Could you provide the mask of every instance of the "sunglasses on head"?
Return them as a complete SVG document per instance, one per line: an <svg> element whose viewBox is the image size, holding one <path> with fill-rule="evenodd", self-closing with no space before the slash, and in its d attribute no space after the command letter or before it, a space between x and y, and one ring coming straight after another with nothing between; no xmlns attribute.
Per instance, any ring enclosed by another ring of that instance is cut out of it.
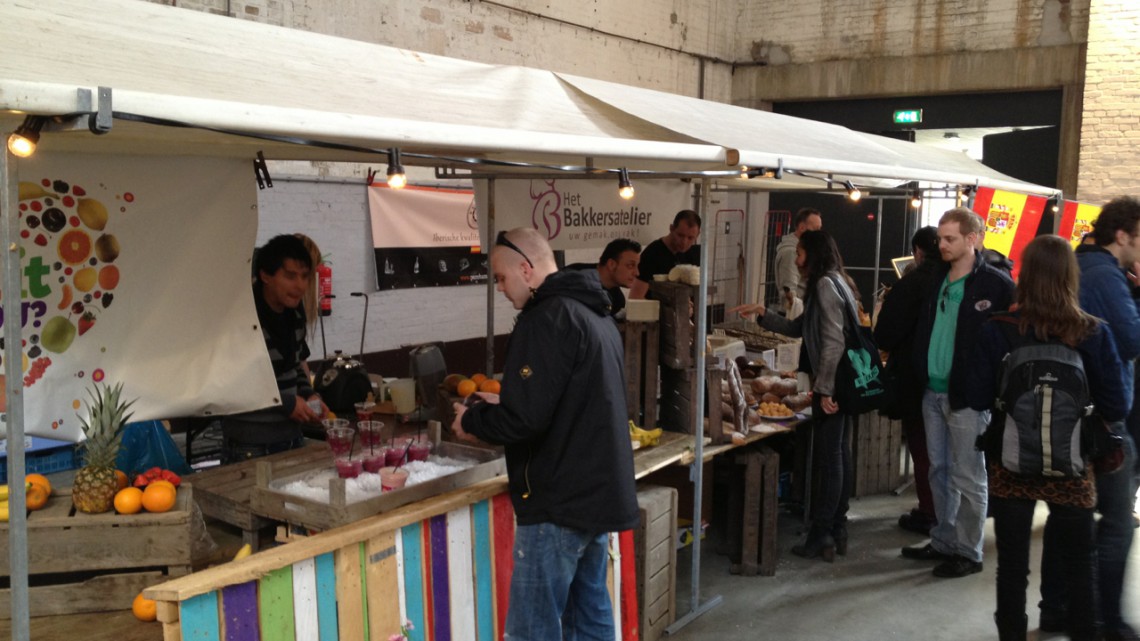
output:
<svg viewBox="0 0 1140 641"><path fill-rule="evenodd" d="M524 258L530 267L533 269L534 265L527 255L506 236L507 231L501 231L497 234L495 246L504 246L514 251Z"/></svg>

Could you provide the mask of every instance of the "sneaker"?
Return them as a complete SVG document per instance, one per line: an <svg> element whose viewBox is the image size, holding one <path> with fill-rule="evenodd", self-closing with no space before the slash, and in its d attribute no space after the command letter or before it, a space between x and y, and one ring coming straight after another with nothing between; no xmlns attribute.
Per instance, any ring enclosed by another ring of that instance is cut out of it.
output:
<svg viewBox="0 0 1140 641"><path fill-rule="evenodd" d="M1039 629L1044 632L1055 633L1065 632L1067 628L1067 614L1062 610L1050 607L1041 607L1039 618Z"/></svg>
<svg viewBox="0 0 1140 641"><path fill-rule="evenodd" d="M906 546L901 549L901 555L906 558L917 560L939 560L948 561L953 559L954 555L944 553L935 549L932 544L928 542L924 545L916 546Z"/></svg>
<svg viewBox="0 0 1140 641"><path fill-rule="evenodd" d="M943 562L934 568L933 572L934 576L945 578L958 578L981 572L983 568L982 562L976 562L957 555L952 558Z"/></svg>
<svg viewBox="0 0 1140 641"><path fill-rule="evenodd" d="M930 519L916 509L900 516L898 520L898 524L900 528L926 536L929 536L929 532L932 526Z"/></svg>

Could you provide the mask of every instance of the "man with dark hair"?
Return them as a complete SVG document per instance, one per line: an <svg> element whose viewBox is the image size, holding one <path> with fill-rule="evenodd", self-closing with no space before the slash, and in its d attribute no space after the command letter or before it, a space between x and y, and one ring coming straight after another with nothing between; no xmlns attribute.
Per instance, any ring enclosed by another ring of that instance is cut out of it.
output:
<svg viewBox="0 0 1140 641"><path fill-rule="evenodd" d="M699 236L702 222L699 214L692 210L681 210L676 215L667 235L648 244L641 255L637 279L631 288L630 299L644 299L654 275L667 274L677 265L700 265L700 247L696 242Z"/></svg>
<svg viewBox="0 0 1140 641"><path fill-rule="evenodd" d="M554 639L614 639L614 621L607 587L608 533L633 528L638 522L632 451L628 434L622 342L616 326L607 316L608 299L595 276L589 272L558 270L547 239L530 227L501 232L490 254L490 267L498 288L519 312L511 335L504 363L501 395L479 394L484 401L470 407L456 403L452 430L460 439L482 441L505 446L509 491L517 523L505 637L517 641L546 641Z"/></svg>
<svg viewBox="0 0 1140 641"><path fill-rule="evenodd" d="M1140 307L1129 291L1140 283L1136 275L1140 273L1140 202L1130 197L1121 197L1108 202L1095 222L1091 236L1095 244L1080 244L1075 251L1080 271L1079 304L1084 311L1105 321L1123 363L1126 390L1135 390L1133 360L1140 355ZM1129 432L1140 423L1134 391L1126 424L1115 423L1108 426L1124 439L1125 460L1119 471L1095 475L1097 500L1096 510L1102 515L1097 522L1096 540L1101 622L1105 641L1136 640L1140 637L1122 618L1122 601L1127 561L1134 534L1133 511L1135 489L1133 471L1136 459L1135 442ZM1065 592L1064 560L1058 557L1065 546L1057 539L1060 535L1047 521L1044 532L1041 580L1040 627L1047 632L1060 632L1071 626L1066 615L1068 596Z"/></svg>
<svg viewBox="0 0 1140 641"><path fill-rule="evenodd" d="M795 298L803 299L805 291L805 283L801 282L799 270L796 264L796 250L800 236L807 230L813 231L822 229L821 213L817 209L805 207L800 209L793 217L790 228L792 232L783 235L774 253L773 270L778 294L790 305Z"/></svg>
<svg viewBox="0 0 1140 641"><path fill-rule="evenodd" d="M302 424L317 423L328 409L314 391L301 366L310 353L305 340L305 318L302 302L312 271L311 257L303 242L293 235L278 235L256 251L254 262L257 278L253 286L254 299L259 321L278 387L280 404L241 414L228 416L223 419L223 463L230 463L299 447L303 443ZM311 398L320 402L320 411L316 412L308 403Z"/></svg>
<svg viewBox="0 0 1140 641"><path fill-rule="evenodd" d="M641 245L637 242L623 237L612 241L605 247L596 265L585 263L577 263L569 265L565 269L578 270L587 270L596 269L601 285L606 291L611 301L610 314L616 318L623 319L626 300L622 288L631 288L636 280L640 258Z"/></svg>
<svg viewBox="0 0 1140 641"><path fill-rule="evenodd" d="M914 355L915 374L924 386L922 409L930 466L929 479L937 523L930 530L931 542L921 546L902 548L902 555L907 558L943 561L933 571L935 576L947 578L962 577L982 571L983 538L988 500L988 487L984 456L976 447L976 441L989 423L990 413L969 407L965 391L971 372L971 356L982 324L994 312L1008 309L1014 300L1014 284L1007 274L985 262L976 249L976 240L985 222L968 208L960 207L947 211L938 222L939 249L944 263L935 271L915 334Z"/></svg>
<svg viewBox="0 0 1140 641"><path fill-rule="evenodd" d="M899 517L898 524L904 529L927 535L937 520L929 480L930 459L927 451L924 422L922 416L922 404L925 388L921 383L922 376L915 372L913 352L919 318L934 281L934 274L942 263L938 245L938 231L934 226L919 228L912 237L913 265L884 298L874 331L874 337L880 348L890 352L885 368L897 385L894 404L885 411L889 417L900 421L913 462L914 482L919 506Z"/></svg>

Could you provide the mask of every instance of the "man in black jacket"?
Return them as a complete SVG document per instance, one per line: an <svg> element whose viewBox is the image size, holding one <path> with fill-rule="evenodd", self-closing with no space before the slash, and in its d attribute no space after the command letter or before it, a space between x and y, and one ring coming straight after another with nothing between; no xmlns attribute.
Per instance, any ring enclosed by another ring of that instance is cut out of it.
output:
<svg viewBox="0 0 1140 641"><path fill-rule="evenodd" d="M522 228L500 233L491 254L491 268L498 288L520 311L506 353L501 395L481 395L487 401L468 408L458 403L452 429L458 437L506 446L509 489L517 520L512 581L505 635L514 641L546 641L559 638L612 639L614 634L612 611L606 586L609 532L631 529L638 523L631 444L628 436L622 344L616 326L607 316L609 301L595 271L558 271L549 245L534 229Z"/></svg>
<svg viewBox="0 0 1140 641"><path fill-rule="evenodd" d="M935 576L950 578L973 574L982 570L983 535L988 503L988 487L984 456L975 447L975 441L989 423L989 412L970 409L965 397L966 382L971 374L969 359L983 322L994 312L1008 309L1013 301L1014 284L1007 274L987 263L974 247L985 221L969 209L960 207L947 211L939 222L939 250L946 264L937 271L919 321L914 354L917 375L926 382L922 409L930 461L930 484L938 523L930 530L931 542L924 546L902 548L904 557L944 561L934 569Z"/></svg>

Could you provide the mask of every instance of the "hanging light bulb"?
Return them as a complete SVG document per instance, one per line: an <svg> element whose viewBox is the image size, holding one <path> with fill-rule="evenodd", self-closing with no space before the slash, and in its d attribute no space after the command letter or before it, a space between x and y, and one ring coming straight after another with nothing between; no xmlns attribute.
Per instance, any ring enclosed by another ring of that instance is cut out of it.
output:
<svg viewBox="0 0 1140 641"><path fill-rule="evenodd" d="M845 181L844 185L847 189L848 193L848 198L854 202L857 202L861 199L862 195L861 191L856 187L855 187L851 181Z"/></svg>
<svg viewBox="0 0 1140 641"><path fill-rule="evenodd" d="M922 195L921 191L914 193L911 199L911 206L915 209L921 208L922 202Z"/></svg>
<svg viewBox="0 0 1140 641"><path fill-rule="evenodd" d="M400 162L400 153L398 148L389 148L388 154L387 185L393 189L403 189L407 184L407 179L404 168Z"/></svg>
<svg viewBox="0 0 1140 641"><path fill-rule="evenodd" d="M40 132L44 124L43 117L27 116L24 121L9 137L7 141L8 150L14 155L21 158L27 158L34 154L38 142L40 138Z"/></svg>
<svg viewBox="0 0 1140 641"><path fill-rule="evenodd" d="M740 179L747 179L751 178L750 169L747 165L742 165L740 168Z"/></svg>
<svg viewBox="0 0 1140 641"><path fill-rule="evenodd" d="M631 183L628 170L624 167L619 170L619 187L618 194L622 199L629 200L634 197L635 191Z"/></svg>

